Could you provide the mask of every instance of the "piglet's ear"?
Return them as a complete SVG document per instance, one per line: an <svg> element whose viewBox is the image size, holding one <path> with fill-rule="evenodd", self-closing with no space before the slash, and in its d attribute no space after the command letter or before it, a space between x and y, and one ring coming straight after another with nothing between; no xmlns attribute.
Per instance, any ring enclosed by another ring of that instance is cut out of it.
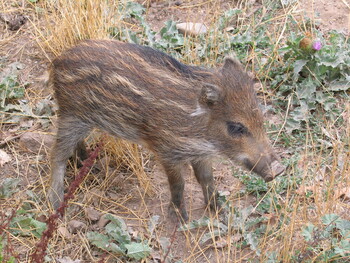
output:
<svg viewBox="0 0 350 263"><path fill-rule="evenodd" d="M224 60L224 64L222 68L223 71L229 72L236 71L240 70L240 72L243 68L239 60L233 57L226 57Z"/></svg>
<svg viewBox="0 0 350 263"><path fill-rule="evenodd" d="M199 100L199 102L203 105L210 107L216 104L221 100L222 96L222 90L217 86L212 84L206 83L205 83L202 88Z"/></svg>

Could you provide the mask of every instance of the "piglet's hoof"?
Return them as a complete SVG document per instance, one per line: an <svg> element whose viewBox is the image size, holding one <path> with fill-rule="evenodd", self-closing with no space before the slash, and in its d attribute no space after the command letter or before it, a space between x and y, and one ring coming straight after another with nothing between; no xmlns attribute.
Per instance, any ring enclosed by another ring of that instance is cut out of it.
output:
<svg viewBox="0 0 350 263"><path fill-rule="evenodd" d="M211 211L215 212L219 212L221 210L222 206L218 199L219 195L217 194L215 194L215 196L214 194L210 200L206 202L208 204L209 202L209 206L211 210Z"/></svg>
<svg viewBox="0 0 350 263"><path fill-rule="evenodd" d="M184 207L180 208L176 207L173 203L170 203L168 211L169 217L172 222L176 224L177 223L179 223L184 224L188 222L189 218L185 208Z"/></svg>

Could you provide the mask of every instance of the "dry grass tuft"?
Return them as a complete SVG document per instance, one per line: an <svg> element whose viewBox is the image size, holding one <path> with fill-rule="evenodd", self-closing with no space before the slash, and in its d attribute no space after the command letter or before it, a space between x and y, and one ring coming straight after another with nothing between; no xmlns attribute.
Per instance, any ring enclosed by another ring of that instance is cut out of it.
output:
<svg viewBox="0 0 350 263"><path fill-rule="evenodd" d="M68 0L59 0L55 1L43 1L43 16L45 16L45 27L42 29L38 29L38 34L41 38L44 49L48 50L57 56L63 50L72 46L85 39L102 39L108 37L108 31L111 26L117 26L119 22L118 10L117 9L119 1L115 0L109 1L79 0L74 1Z"/></svg>
<svg viewBox="0 0 350 263"><path fill-rule="evenodd" d="M130 172L137 177L140 186L144 189L146 193L151 194L155 194L150 180L145 171L145 167L146 167L149 160L149 154L142 151L141 147L135 144L109 136L107 139L108 142L105 146L106 153L110 156L110 158L116 162L116 167L119 167L121 169L125 169Z"/></svg>

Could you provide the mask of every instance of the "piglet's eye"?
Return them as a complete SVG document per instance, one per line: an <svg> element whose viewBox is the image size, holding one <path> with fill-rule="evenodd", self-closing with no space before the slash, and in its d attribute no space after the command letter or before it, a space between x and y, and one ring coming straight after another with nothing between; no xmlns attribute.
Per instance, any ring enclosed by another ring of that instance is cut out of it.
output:
<svg viewBox="0 0 350 263"><path fill-rule="evenodd" d="M247 134L248 134L248 129L242 124L238 122L234 122L228 121L227 124L228 133L232 136L241 136Z"/></svg>

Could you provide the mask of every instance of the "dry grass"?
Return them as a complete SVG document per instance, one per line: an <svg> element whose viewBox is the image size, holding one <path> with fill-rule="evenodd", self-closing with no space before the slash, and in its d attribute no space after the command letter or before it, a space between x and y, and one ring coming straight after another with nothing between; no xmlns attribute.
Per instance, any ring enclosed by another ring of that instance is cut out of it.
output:
<svg viewBox="0 0 350 263"><path fill-rule="evenodd" d="M78 1L64 0L59 0L55 1L44 1L42 4L43 12L38 19L45 22L45 26L37 29L37 33L41 38L41 42L38 42L43 45L43 49L49 51L55 55L58 55L63 50L76 44L80 41L86 39L100 39L109 38L108 29L113 26L117 26L120 22L117 9L119 1L115 0L109 1L77 0Z"/></svg>
<svg viewBox="0 0 350 263"><path fill-rule="evenodd" d="M319 148L319 143L312 139L313 130L309 129L305 135L305 142L297 168L291 169L288 176L293 176L297 169L303 171L302 187L297 191L290 187L283 196L276 194L276 184L269 191L275 196L282 207L275 212L264 216L268 218L265 222L268 230L260 240L259 246L260 256L246 246L242 247L236 245L242 240L242 233L230 232L219 237L214 237L203 245L200 241L206 233L214 233L215 220L222 220L220 215L210 215L211 224L207 227L176 233L169 257L173 257L187 263L202 262L245 262L252 257L258 262L266 262L268 253L275 251L280 262L291 262L293 255L300 251L299 261L320 262L319 251L308 252L309 245L301 235L301 228L309 222L321 227L320 218L326 214L335 213L346 219L350 219L349 212L350 184L349 180L350 168L350 157L348 148L350 135L350 105L346 100L343 115L346 122L341 130L335 128L333 124L325 120L323 125L325 137L331 138L332 149ZM55 261L68 255L73 259L84 259L84 262L97 262L101 257L86 239L86 228L73 235L68 230L68 222L73 219L85 222L89 228L97 226L88 218L84 209L91 207L102 213L113 213L125 219L132 233L149 243L162 261L166 255L161 245L163 237L172 238L174 227L168 222L167 213L168 196L165 178L156 178L163 172L148 163L150 159L138 146L108 137L104 153L96 164L95 169L81 186L76 199L68 210L67 216L60 223L59 231L51 242L48 256ZM31 20L36 41L49 59L85 38L107 38L109 27L138 27L132 23L126 24L120 20L121 11L117 9L119 1L69 0L39 1L40 11ZM35 155L25 153L15 144L9 146L9 150L16 159L14 163L15 176L26 176L27 184L11 198L1 203L2 211L8 212L27 201L32 205L31 212L35 218L47 216L46 192L48 173L48 149L43 145L46 152ZM292 6L283 10L279 16L271 18L275 23L275 27L266 32L274 43L281 43L286 32L287 16L295 16L298 21L298 6ZM193 8L202 8L207 17L209 28L214 26L214 22L222 11L217 1L200 2L193 4L185 1L181 9L190 21ZM29 230L26 237L18 236L8 233L13 245L20 256L20 262L29 262L29 254L38 240ZM250 23L252 31L260 23L267 22L248 20L250 10L247 1L238 1L237 6L248 13L238 16L237 27ZM233 191L227 199L240 209L252 203L258 206L249 196L238 197ZM202 213L211 214L195 201L190 205L194 215L198 220ZM207 66L213 66L219 53L217 47L213 45L206 61ZM148 222L152 215L161 215L160 221L153 233L149 232ZM254 63L260 63L257 53L251 52L248 61L254 70ZM123 262L117 255L105 254L105 260L109 262ZM199 60L189 54L184 61L198 64ZM265 102L273 98L273 94L264 89ZM188 197L192 200L199 197L194 187ZM153 180L146 176L145 166L152 167L151 176ZM269 72L254 72L263 79ZM27 189L35 195L34 201L29 199ZM271 60L282 60L276 51ZM72 165L69 174L76 174L77 168ZM88 140L92 146L95 140L94 135ZM154 1L145 1L145 7ZM300 27L304 31L304 24L301 20ZM2 2L4 10L8 3ZM311 193L311 197L306 197L305 193ZM146 193L153 194L151 199ZM194 179L189 182L195 184Z"/></svg>

